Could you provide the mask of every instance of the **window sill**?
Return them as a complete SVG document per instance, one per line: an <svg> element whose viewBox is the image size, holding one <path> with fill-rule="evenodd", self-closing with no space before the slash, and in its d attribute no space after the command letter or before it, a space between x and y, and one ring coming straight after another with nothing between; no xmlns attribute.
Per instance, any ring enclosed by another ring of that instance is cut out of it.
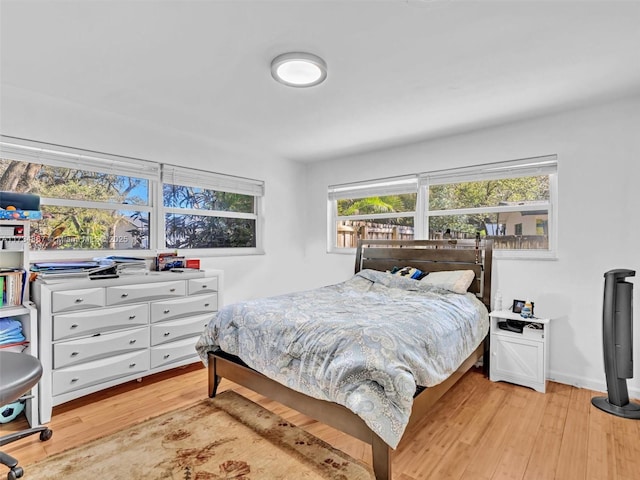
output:
<svg viewBox="0 0 640 480"><path fill-rule="evenodd" d="M243 256L264 255L265 253L264 248L213 248L209 249L186 249L182 250L178 249L179 254L188 257L210 257L233 256Z"/></svg>
<svg viewBox="0 0 640 480"><path fill-rule="evenodd" d="M504 260L541 260L546 261L550 260L553 261L558 260L557 253L554 251L522 250L524 251L504 250L499 250L493 249L493 255L495 259Z"/></svg>
<svg viewBox="0 0 640 480"><path fill-rule="evenodd" d="M356 248L339 248L341 249L335 248L329 248L331 249L327 249L326 253L330 254L351 255L355 255L356 253Z"/></svg>

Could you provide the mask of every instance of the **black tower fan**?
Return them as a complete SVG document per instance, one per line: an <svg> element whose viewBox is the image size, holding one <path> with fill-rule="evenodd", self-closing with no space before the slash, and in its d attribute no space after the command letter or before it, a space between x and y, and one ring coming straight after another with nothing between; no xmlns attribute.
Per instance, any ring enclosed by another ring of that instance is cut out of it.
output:
<svg viewBox="0 0 640 480"><path fill-rule="evenodd" d="M626 277L635 276L635 271L623 269L615 269L605 273L603 317L603 341L605 370L608 393L608 397L592 397L592 404L603 411L625 418L640 419L640 405L629 401L626 379L633 377L633 316L632 312L633 284L625 281Z"/></svg>

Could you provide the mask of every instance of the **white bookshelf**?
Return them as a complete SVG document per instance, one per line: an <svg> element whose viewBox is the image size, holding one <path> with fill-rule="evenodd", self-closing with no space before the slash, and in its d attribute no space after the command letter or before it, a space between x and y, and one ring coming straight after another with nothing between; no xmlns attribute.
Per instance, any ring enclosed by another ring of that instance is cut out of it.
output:
<svg viewBox="0 0 640 480"><path fill-rule="evenodd" d="M28 342L27 346L11 347L12 351L21 351L38 358L38 338L37 311L35 306L29 299L29 240L30 230L28 221L8 220L0 220L0 268L5 269L13 268L22 269L26 272L24 276L24 292L22 305L4 305L0 307L0 318L11 317L21 322L24 336ZM39 401L39 385L36 385L29 394L25 395L26 402L25 407L25 414L28 421L31 426L39 425L39 413L38 409ZM21 229L21 233L17 235L16 229Z"/></svg>

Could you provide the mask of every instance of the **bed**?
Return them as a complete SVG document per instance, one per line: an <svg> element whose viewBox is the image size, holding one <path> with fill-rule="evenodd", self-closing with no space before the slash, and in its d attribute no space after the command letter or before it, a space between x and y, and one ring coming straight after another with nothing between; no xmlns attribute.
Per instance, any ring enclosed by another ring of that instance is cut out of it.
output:
<svg viewBox="0 0 640 480"><path fill-rule="evenodd" d="M488 351L488 307L490 303L492 258L492 240L471 240L362 240L358 243L354 276L344 282L312 290L225 306L209 324L195 347L208 366L209 396L214 397L222 377L244 386L372 445L373 470L377 480L391 479L391 454L403 435L428 413L430 407L470 368Z"/></svg>

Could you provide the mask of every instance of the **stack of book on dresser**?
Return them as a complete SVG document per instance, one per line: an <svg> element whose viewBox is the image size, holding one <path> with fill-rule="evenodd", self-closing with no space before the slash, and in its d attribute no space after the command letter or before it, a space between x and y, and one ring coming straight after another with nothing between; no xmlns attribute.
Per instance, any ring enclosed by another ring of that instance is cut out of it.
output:
<svg viewBox="0 0 640 480"><path fill-rule="evenodd" d="M107 274L112 275L116 273L116 268L114 262L105 263L91 260L93 261L74 261L46 262L36 263L32 264L31 269L35 276L46 283L50 281L88 278L100 274Z"/></svg>
<svg viewBox="0 0 640 480"><path fill-rule="evenodd" d="M171 253L161 253L157 254L155 264L155 269L158 271L169 271L175 269L180 269L185 267L185 257L177 254L177 252L173 252Z"/></svg>
<svg viewBox="0 0 640 480"><path fill-rule="evenodd" d="M122 274L143 274L149 271L146 261L142 258L110 256L111 257L101 257L86 261L69 261L36 263L32 265L31 270L36 277L47 283L59 280L79 279L83 278L92 279L115 278Z"/></svg>
<svg viewBox="0 0 640 480"><path fill-rule="evenodd" d="M145 259L136 257L112 256L102 257L94 259L106 264L110 262L115 266L115 274L119 275L122 274L143 274L149 271L150 269Z"/></svg>

